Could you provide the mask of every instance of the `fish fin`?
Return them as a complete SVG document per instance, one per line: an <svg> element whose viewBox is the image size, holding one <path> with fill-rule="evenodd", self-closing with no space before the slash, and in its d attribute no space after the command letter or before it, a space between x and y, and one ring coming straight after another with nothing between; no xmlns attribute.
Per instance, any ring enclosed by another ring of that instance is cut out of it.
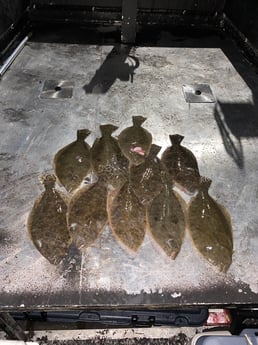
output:
<svg viewBox="0 0 258 345"><path fill-rule="evenodd" d="M54 188L56 180L56 179L55 175L51 174L45 174L39 177L39 181L44 185L45 189L48 188Z"/></svg>
<svg viewBox="0 0 258 345"><path fill-rule="evenodd" d="M180 194L176 190L172 189L171 190L171 194L172 192L177 199L178 200L184 215L184 218L186 221L187 217L187 212L188 206L186 202ZM185 226L186 228L186 225Z"/></svg>
<svg viewBox="0 0 258 345"><path fill-rule="evenodd" d="M208 191L211 185L212 181L210 178L204 177L200 177L199 184L199 189L208 193Z"/></svg>
<svg viewBox="0 0 258 345"><path fill-rule="evenodd" d="M92 159L92 152L94 152L94 150L96 146L96 144L97 146L100 140L100 138L96 138L90 150L90 154Z"/></svg>
<svg viewBox="0 0 258 345"><path fill-rule="evenodd" d="M232 253L233 251L234 242L233 239L233 229L231 216L229 212L226 207L222 205L217 202L216 202L218 207L222 213L226 220L226 221L229 225L230 231L229 236L230 234L230 241L232 245Z"/></svg>

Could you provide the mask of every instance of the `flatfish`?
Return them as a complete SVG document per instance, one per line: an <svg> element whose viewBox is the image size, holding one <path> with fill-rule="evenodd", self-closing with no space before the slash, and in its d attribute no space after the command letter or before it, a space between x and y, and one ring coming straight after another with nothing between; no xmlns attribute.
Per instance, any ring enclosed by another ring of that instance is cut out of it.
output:
<svg viewBox="0 0 258 345"><path fill-rule="evenodd" d="M157 155L161 148L162 147L152 144L149 155L148 155L143 163L139 165L132 165L130 168L130 180L132 188L134 192L140 201L143 205L147 205L151 203L154 198L159 194L163 187L163 181L165 172Z"/></svg>
<svg viewBox="0 0 258 345"><path fill-rule="evenodd" d="M120 190L112 198L112 202L109 203L108 210L108 214L109 224L114 234L120 243L127 249L132 252L136 252L142 243L144 239L146 227L146 215L144 206L141 204L136 196L133 192L129 182L126 182Z"/></svg>
<svg viewBox="0 0 258 345"><path fill-rule="evenodd" d="M165 150L162 155L161 160L167 169L172 178L173 182L180 185L183 189L187 192L193 193L198 187L200 174L199 173L198 164L196 159L193 153L188 149L181 145L181 143L184 137L178 134L170 135L170 138L172 145Z"/></svg>
<svg viewBox="0 0 258 345"><path fill-rule="evenodd" d="M57 152L54 158L54 162L53 164L55 173L61 185L63 185L68 192L71 192L78 188L83 180L84 177L89 173L90 167L90 146L85 142L85 138L91 133L88 129L81 129L77 131L77 140L66 146Z"/></svg>
<svg viewBox="0 0 258 345"><path fill-rule="evenodd" d="M122 153L118 144L118 142L111 134L119 127L109 124L101 125L100 128L102 136L101 138L97 138L94 143L91 150L91 161L93 172L104 181L109 185L110 185L114 188L117 188L121 186L125 180L128 173L128 161Z"/></svg>
<svg viewBox="0 0 258 345"><path fill-rule="evenodd" d="M149 208L147 208L147 226L153 239L171 259L175 259L179 252L185 236L185 219L183 210L179 201L174 193L172 189L169 185L165 184L160 193L155 197Z"/></svg>
<svg viewBox="0 0 258 345"><path fill-rule="evenodd" d="M41 178L44 185L45 190L36 200L28 218L27 225L28 232L33 243L37 249L50 263L55 265L59 264L66 255L71 242L71 238L67 224L67 212L68 208L67 206L68 202L66 196L55 188L55 183L56 179L55 176L47 174Z"/></svg>
<svg viewBox="0 0 258 345"><path fill-rule="evenodd" d="M123 154L132 164L137 165L141 164L145 159L145 157L149 155L150 148L152 141L152 136L146 129L142 128L142 124L147 118L140 116L133 116L132 118L133 122L133 126L127 128L122 131L118 137L118 141Z"/></svg>
<svg viewBox="0 0 258 345"><path fill-rule="evenodd" d="M78 249L86 248L92 245L102 233L107 222L106 202L107 198L107 190L106 185L100 178L96 183L87 185L77 190L73 195L70 201L68 211L68 224L74 242Z"/></svg>
<svg viewBox="0 0 258 345"><path fill-rule="evenodd" d="M232 261L233 245L232 227L229 213L210 196L208 192L211 182L211 180L207 178L200 178L200 185L198 194L191 200L188 211L188 229L193 242L198 251L208 262L217 267L219 271L226 272L230 266Z"/></svg>

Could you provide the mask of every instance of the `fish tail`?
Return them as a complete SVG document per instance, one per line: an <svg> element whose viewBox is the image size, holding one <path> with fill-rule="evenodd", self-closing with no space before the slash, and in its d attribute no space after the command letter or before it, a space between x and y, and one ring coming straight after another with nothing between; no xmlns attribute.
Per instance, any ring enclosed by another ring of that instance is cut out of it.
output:
<svg viewBox="0 0 258 345"><path fill-rule="evenodd" d="M141 126L143 122L145 122L147 118L142 116L133 116L132 118L133 124L134 126L139 127Z"/></svg>
<svg viewBox="0 0 258 345"><path fill-rule="evenodd" d="M56 179L55 175L49 174L45 174L39 177L39 181L43 184L45 188L54 188L56 180Z"/></svg>
<svg viewBox="0 0 258 345"><path fill-rule="evenodd" d="M173 144L171 145L179 145L182 141L184 138L185 137L179 134L175 134L173 135L169 135L171 143Z"/></svg>
<svg viewBox="0 0 258 345"><path fill-rule="evenodd" d="M102 136L107 135L111 135L114 131L118 129L118 127L114 125L110 124L105 124L107 125L100 125L100 129Z"/></svg>
<svg viewBox="0 0 258 345"><path fill-rule="evenodd" d="M84 140L91 132L90 130L86 129L78 129L77 132L77 140Z"/></svg>
<svg viewBox="0 0 258 345"><path fill-rule="evenodd" d="M200 177L199 181L200 183L199 187L200 189L208 191L209 188L212 182L213 181L209 178L205 177Z"/></svg>

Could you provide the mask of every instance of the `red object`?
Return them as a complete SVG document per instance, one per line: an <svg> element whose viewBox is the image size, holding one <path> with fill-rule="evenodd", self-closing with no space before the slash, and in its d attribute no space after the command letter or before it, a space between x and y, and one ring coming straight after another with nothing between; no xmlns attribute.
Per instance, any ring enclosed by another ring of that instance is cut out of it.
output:
<svg viewBox="0 0 258 345"><path fill-rule="evenodd" d="M207 326L224 325L230 325L231 321L231 318L229 313L230 312L225 309L210 309L209 311L209 315L207 320L206 323Z"/></svg>
<svg viewBox="0 0 258 345"><path fill-rule="evenodd" d="M145 154L145 151L141 148L143 147L138 146L134 147L133 145L131 148L131 152L137 153L138 154L142 156L146 155Z"/></svg>

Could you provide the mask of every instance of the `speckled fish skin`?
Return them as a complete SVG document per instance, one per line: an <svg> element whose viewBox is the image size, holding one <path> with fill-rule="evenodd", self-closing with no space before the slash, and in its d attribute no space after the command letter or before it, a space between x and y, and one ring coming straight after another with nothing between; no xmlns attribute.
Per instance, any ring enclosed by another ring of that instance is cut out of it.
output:
<svg viewBox="0 0 258 345"><path fill-rule="evenodd" d="M147 220L148 228L153 239L158 244L168 257L175 259L180 251L185 235L185 220L184 213L182 209L181 205L170 186L165 183L162 190L156 198L154 199L149 208L147 208Z"/></svg>
<svg viewBox="0 0 258 345"><path fill-rule="evenodd" d="M134 165L138 165L144 162L145 158L149 153L152 141L152 135L145 129L141 127L142 123L147 119L141 116L133 116L133 126L127 128L122 131L118 137L118 141L122 152L127 159Z"/></svg>
<svg viewBox="0 0 258 345"><path fill-rule="evenodd" d="M188 149L181 145L181 143L184 137L178 134L170 135L170 138L172 145L165 150L162 155L161 160L167 169L172 178L173 181L183 187L186 192L192 193L198 188L199 180L200 175L197 161L193 153Z"/></svg>
<svg viewBox="0 0 258 345"><path fill-rule="evenodd" d="M144 239L146 228L146 216L145 209L133 192L129 183L130 182L126 182L120 190L116 194L112 199L112 204L111 202L108 208L108 214L109 224L114 234L118 240L122 245L125 248L130 252L134 253L138 250Z"/></svg>
<svg viewBox="0 0 258 345"><path fill-rule="evenodd" d="M188 229L193 242L198 252L210 263L216 267L220 272L226 272L230 266L232 261L233 247L233 240L231 222L227 212L223 211L223 207L216 202L208 193L211 182L211 180L206 178L201 178L200 183L199 192L191 201L188 212Z"/></svg>
<svg viewBox="0 0 258 345"><path fill-rule="evenodd" d="M57 177L60 184L63 185L68 192L72 192L79 187L85 176L89 173L90 167L90 146L84 141L87 136L91 133L88 129L82 129L77 131L77 140L58 151L54 158L54 162L53 164L55 173Z"/></svg>
<svg viewBox="0 0 258 345"><path fill-rule="evenodd" d="M113 188L119 188L125 181L127 177L128 173L128 166L129 162L122 153L118 144L118 141L110 135L119 127L109 124L106 125L101 125L100 128L102 135L102 137L95 140L94 144L91 150L91 163L94 173L109 185Z"/></svg>
<svg viewBox="0 0 258 345"><path fill-rule="evenodd" d="M71 242L71 238L67 224L67 206L68 202L65 195L55 189L55 177L52 175L47 175L42 177L42 181L44 185L45 190L36 200L28 218L27 225L29 235L33 243L39 252L52 264L56 265L60 263L67 254Z"/></svg>
<svg viewBox="0 0 258 345"><path fill-rule="evenodd" d="M68 213L68 222L70 231L74 242L78 249L85 249L92 245L102 233L107 222L106 202L107 196L107 191L106 184L100 179L94 184L90 184L77 190L72 197L69 204Z"/></svg>
<svg viewBox="0 0 258 345"><path fill-rule="evenodd" d="M130 168L130 180L132 188L139 200L143 205L149 205L152 201L160 192L163 187L162 175L166 174L165 173L160 161L157 155L162 147L152 144L149 155L142 164L137 166L133 165Z"/></svg>

